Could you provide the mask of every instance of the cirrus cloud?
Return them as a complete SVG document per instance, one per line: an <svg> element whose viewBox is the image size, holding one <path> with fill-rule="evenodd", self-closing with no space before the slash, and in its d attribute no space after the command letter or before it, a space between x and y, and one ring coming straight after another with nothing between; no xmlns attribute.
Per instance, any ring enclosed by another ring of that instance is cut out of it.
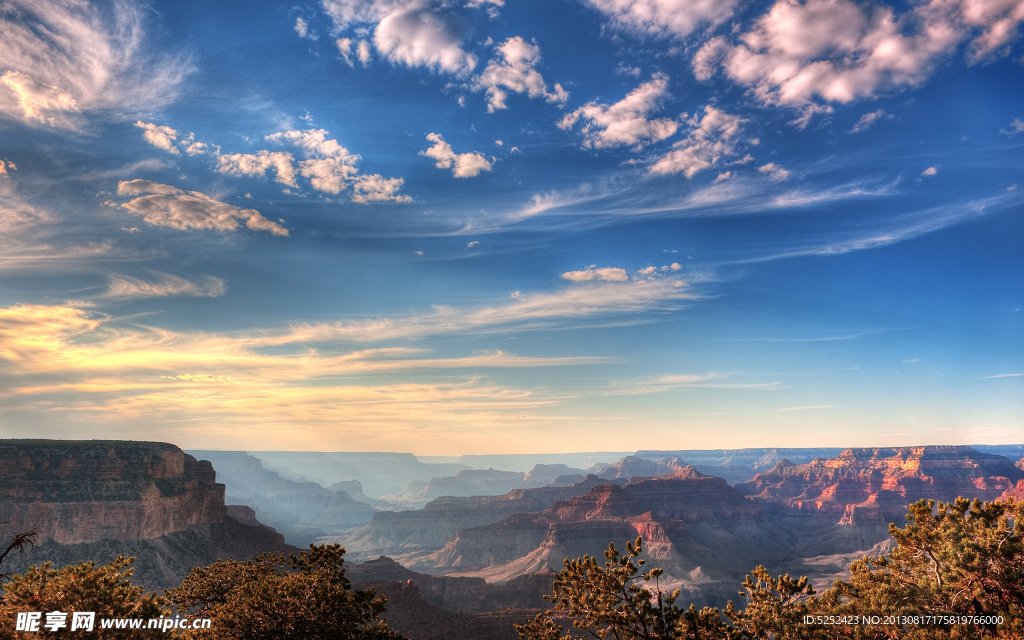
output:
<svg viewBox="0 0 1024 640"><path fill-rule="evenodd" d="M97 110L131 111L158 107L175 100L177 86L191 68L184 60L150 55L143 49L146 42L144 9L132 2L116 0L108 12L85 0L8 0L0 14L0 115L29 125L74 130L85 127L84 114Z"/></svg>

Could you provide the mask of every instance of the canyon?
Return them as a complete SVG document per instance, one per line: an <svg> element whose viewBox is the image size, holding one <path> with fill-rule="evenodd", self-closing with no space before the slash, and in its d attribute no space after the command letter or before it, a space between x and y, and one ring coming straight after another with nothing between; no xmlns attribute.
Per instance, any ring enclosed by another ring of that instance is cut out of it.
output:
<svg viewBox="0 0 1024 640"><path fill-rule="evenodd" d="M198 460L170 443L126 441L0 440L0 535L6 540L18 533L36 530L35 544L22 555L15 554L6 560L4 570L16 572L47 560L59 566L87 560L107 562L119 555L136 556L135 580L151 590L176 586L194 566L205 566L219 557L247 558L264 551L293 550L277 532L252 519L248 521L232 518L225 502L225 485L216 482L216 473L210 462Z"/></svg>
<svg viewBox="0 0 1024 640"><path fill-rule="evenodd" d="M642 537L646 561L665 570L661 587L683 590L682 601L720 606L734 596L745 574L760 563L774 573L806 574L820 587L843 575L851 561L863 555L884 553L889 547L888 523L902 524L907 505L921 498L949 501L961 495L983 499L1024 498L1024 446L920 447L819 450L642 451L606 461L594 455L478 457L487 468L469 469L462 458L425 463L408 454L329 454L293 452L187 451L163 442L0 440L0 517L3 536L38 527L37 547L4 565L13 572L46 560L62 565L90 558L105 563L120 554L137 556L135 580L150 590L175 586L190 569L223 558L246 559L264 551L296 552L310 542L343 544L351 580L390 595L391 616L415 637L504 637L510 621L522 621L539 608L565 558L601 555L608 545Z"/></svg>
<svg viewBox="0 0 1024 640"><path fill-rule="evenodd" d="M642 537L649 562L664 569L664 584L684 590L685 600L722 606L752 567L763 563L771 572L807 574L820 586L843 574L850 561L866 553L882 553L889 538L888 523L903 524L907 506L920 498L950 501L961 495L992 500L1024 487L1024 471L1005 457L967 447L928 447L841 449L835 456L794 463L773 453L739 466L763 469L731 487L725 479L704 474L677 455L657 459L629 456L614 464L597 465L583 481L563 487L516 490L502 496L442 497L417 510L375 514L367 526L334 539L349 548L353 561L384 555L419 573L450 578L479 578L492 585L561 569L563 559L588 555L600 557L608 545Z"/></svg>

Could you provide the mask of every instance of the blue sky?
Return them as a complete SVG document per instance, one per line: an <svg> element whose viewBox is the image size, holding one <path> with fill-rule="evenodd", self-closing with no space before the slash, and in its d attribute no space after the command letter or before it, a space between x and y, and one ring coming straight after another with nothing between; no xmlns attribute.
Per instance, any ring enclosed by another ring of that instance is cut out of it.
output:
<svg viewBox="0 0 1024 640"><path fill-rule="evenodd" d="M839 0L756 2L681 0L327 0L303 4L13 0L0 6L0 420L5 437L98 437L170 441L188 448L408 451L428 455L647 449L1014 443L1024 440L1024 51L1022 0L939 0L897 5Z"/></svg>

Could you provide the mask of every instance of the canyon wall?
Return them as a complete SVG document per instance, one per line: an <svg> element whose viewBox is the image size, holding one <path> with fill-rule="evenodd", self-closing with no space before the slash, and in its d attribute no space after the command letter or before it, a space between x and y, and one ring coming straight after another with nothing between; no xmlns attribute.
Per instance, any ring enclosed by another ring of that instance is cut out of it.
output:
<svg viewBox="0 0 1024 640"><path fill-rule="evenodd" d="M53 541L62 544L92 543L102 540L132 541L156 538L200 524L222 523L225 515L224 485L216 483L212 463L197 460L174 445L154 442L107 441L0 440L0 508L1 536L38 528L37 542Z"/></svg>

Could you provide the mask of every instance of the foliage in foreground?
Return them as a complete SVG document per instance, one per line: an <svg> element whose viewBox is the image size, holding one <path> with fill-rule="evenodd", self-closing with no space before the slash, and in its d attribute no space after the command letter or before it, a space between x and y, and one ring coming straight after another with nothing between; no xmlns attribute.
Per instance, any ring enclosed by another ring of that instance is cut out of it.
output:
<svg viewBox="0 0 1024 640"><path fill-rule="evenodd" d="M1024 503L1011 501L985 503L959 498L951 505L924 499L910 506L905 529L890 525L890 533L898 546L891 554L877 558L866 557L852 563L850 581L839 581L819 596L804 578L773 577L759 565L743 584L747 606L741 611L730 602L726 608L682 609L675 604L680 592L666 593L659 588L660 568L641 573L644 561L637 557L642 551L642 539L627 544L624 556L610 543L603 568L592 556L565 561L565 568L554 579L553 607L525 625L515 625L520 637L527 640L568 640L578 636L620 640L690 639L727 640L793 639L798 640L971 640L983 638L1024 639ZM575 630L566 631L557 621L568 619Z"/></svg>
<svg viewBox="0 0 1024 640"><path fill-rule="evenodd" d="M391 631L380 617L385 611L384 597L375 597L373 589L353 591L343 569L343 550L339 545L311 546L309 551L287 557L279 553L266 553L246 562L220 561L207 567L194 569L179 587L168 592L177 609L195 617L212 619L211 629L184 632L184 637L208 640L320 640L403 640L403 636Z"/></svg>
<svg viewBox="0 0 1024 640"><path fill-rule="evenodd" d="M0 639L37 638L41 633L48 636L79 635L81 631L69 632L67 628L54 634L41 628L41 632L29 633L14 631L17 612L65 612L70 617L70 612L96 612L96 630L88 636L112 640L168 637L157 630L100 630L98 620L102 618L157 618L170 613L165 599L131 584L133 558L118 557L109 564L97 566L96 562L90 561L57 569L51 568L50 562L31 567L23 574L12 575L10 581L4 585L5 592L0 610Z"/></svg>

